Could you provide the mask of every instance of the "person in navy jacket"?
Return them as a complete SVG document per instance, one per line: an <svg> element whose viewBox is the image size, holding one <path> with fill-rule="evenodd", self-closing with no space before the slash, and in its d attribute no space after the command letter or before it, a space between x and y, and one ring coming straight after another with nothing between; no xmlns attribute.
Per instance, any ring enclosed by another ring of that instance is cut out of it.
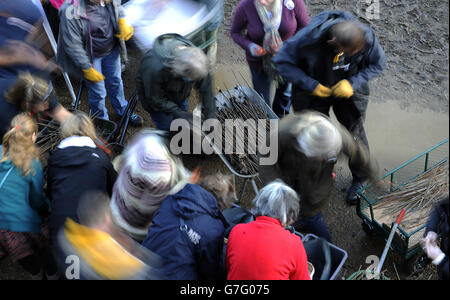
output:
<svg viewBox="0 0 450 300"><path fill-rule="evenodd" d="M350 13L343 11L324 11L313 18L308 26L302 29L294 36L286 42L273 60L280 74L293 84L292 106L296 112L307 109L316 110L328 115L331 106L339 122L343 125L359 140L369 147L364 128L364 122L366 110L368 103L369 89L368 82L384 70L386 63L385 54L374 33L370 28L360 23ZM356 204L358 197L356 192L362 187L363 180L354 174L352 169L353 181L347 197L347 203Z"/></svg>
<svg viewBox="0 0 450 300"><path fill-rule="evenodd" d="M142 243L143 246L162 257L165 276L172 280L211 280L222 279L223 273L222 255L224 242L224 231L227 224L221 212L213 195L197 184L187 184L184 188L174 195L170 195L163 201L161 206L156 212L154 216L146 238Z"/></svg>

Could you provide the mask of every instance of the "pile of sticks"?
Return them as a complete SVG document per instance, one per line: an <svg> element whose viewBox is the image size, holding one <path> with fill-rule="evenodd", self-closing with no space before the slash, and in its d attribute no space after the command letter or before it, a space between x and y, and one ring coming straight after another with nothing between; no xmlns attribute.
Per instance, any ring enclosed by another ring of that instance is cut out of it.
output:
<svg viewBox="0 0 450 300"><path fill-rule="evenodd" d="M38 132L37 137L36 144L39 150L41 157L48 153L52 151L57 147L61 140L59 129L59 124L54 121L49 121L45 123L38 123L38 126L43 128Z"/></svg>
<svg viewBox="0 0 450 300"><path fill-rule="evenodd" d="M378 198L376 203L373 206L374 210L381 209L384 215L392 215L392 220L402 209L406 209L406 214L402 221L401 225L403 229L408 230L421 226L425 224L431 211L435 205L449 195L449 165L447 161L407 183L396 191Z"/></svg>
<svg viewBox="0 0 450 300"><path fill-rule="evenodd" d="M261 106L250 99L243 91L236 87L239 91L239 96L234 96L226 92L219 91L227 100L230 105L217 110L217 118L222 125L222 141L222 152L237 173L244 175L254 175L258 173L258 167L259 163L257 151L259 143L264 143L263 137L269 138L270 126L270 119L267 114ZM244 128L235 128L236 130L225 125L225 120L240 120L244 121L251 120L255 121L246 123L250 125L247 130ZM265 133L258 132L258 120L265 120ZM227 140L225 136L232 136L233 140ZM251 153L250 149L256 149L256 153ZM243 145L239 145L238 141L243 141ZM227 154L231 148L233 154ZM249 145L249 143L256 143L256 145Z"/></svg>

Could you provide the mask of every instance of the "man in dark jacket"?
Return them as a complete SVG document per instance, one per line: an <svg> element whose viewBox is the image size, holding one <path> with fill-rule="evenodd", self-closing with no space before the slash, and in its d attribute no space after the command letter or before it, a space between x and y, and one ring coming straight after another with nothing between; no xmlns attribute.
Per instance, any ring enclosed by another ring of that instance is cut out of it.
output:
<svg viewBox="0 0 450 300"><path fill-rule="evenodd" d="M214 196L198 185L188 184L176 194L168 196L154 215L152 224L149 229L148 234L142 245L162 257L167 278L177 280L195 280L200 279L205 280L224 279L217 277L222 274L221 265L224 237L224 230L226 222L218 207Z"/></svg>
<svg viewBox="0 0 450 300"><path fill-rule="evenodd" d="M331 106L340 123L344 125L355 137L369 147L363 124L368 103L369 90L368 81L381 73L385 67L386 59L384 52L371 29L359 23L351 14L341 11L327 11L319 14L311 20L310 24L301 30L285 44L273 60L280 74L294 84L293 95L293 106L295 111L300 111L306 109L316 110L328 115ZM352 168L353 182L347 197L347 203L356 205L358 198L356 192L362 187L363 179L357 176Z"/></svg>
<svg viewBox="0 0 450 300"><path fill-rule="evenodd" d="M329 201L333 187L333 169L339 157L344 156L348 157L350 166L360 178L371 180L377 179L378 167L376 162L371 159L365 146L359 141L355 141L347 130L342 126L332 123L328 117L318 112L303 112L303 113L287 116L280 121L278 131L278 162L273 165L260 165L259 174L261 180L265 184L279 178L296 191L300 197L300 213L299 218L294 226L300 231L307 231L331 241L330 235L321 213L322 209Z"/></svg>
<svg viewBox="0 0 450 300"><path fill-rule="evenodd" d="M445 280L449 280L449 263L448 259L449 241L449 197L439 203L432 212L427 222L425 234L424 235L425 237L422 242L422 246L427 255L437 267L439 278ZM439 247L437 244L438 235L440 235L442 239Z"/></svg>
<svg viewBox="0 0 450 300"><path fill-rule="evenodd" d="M152 49L147 52L144 56L137 74L137 84L138 95L142 105L149 113L157 129L169 131L172 120L179 118L190 120L192 119L192 114L187 113L188 107L188 98L194 86L198 86L203 107L202 109L204 118L208 119L215 118L215 104L213 99L211 82L212 80L209 70L209 61L205 54L188 40L177 34L165 34L157 38Z"/></svg>

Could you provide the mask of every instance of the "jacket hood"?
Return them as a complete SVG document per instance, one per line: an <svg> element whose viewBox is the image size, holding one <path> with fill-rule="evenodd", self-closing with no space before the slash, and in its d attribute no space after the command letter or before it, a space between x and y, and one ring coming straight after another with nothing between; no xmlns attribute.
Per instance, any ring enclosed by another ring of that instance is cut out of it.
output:
<svg viewBox="0 0 450 300"><path fill-rule="evenodd" d="M13 168L13 165L10 159L7 160L0 163L0 172L7 172L12 166ZM3 178L0 178L0 182L1 180Z"/></svg>
<svg viewBox="0 0 450 300"><path fill-rule="evenodd" d="M334 10L336 11L325 11L320 13L313 18L308 26L298 32L296 39L301 37L307 40L312 44L316 42L334 25L340 22L345 21L354 21L365 31L366 35L366 41L370 44L372 38L370 34L370 30L367 26L362 24L351 14L345 11Z"/></svg>
<svg viewBox="0 0 450 300"><path fill-rule="evenodd" d="M155 42L153 48L154 53L160 58L163 64L167 66L169 62L173 60L173 49L177 46L183 45L188 46L194 46L192 42L180 35L171 33L169 34L164 34L158 37Z"/></svg>
<svg viewBox="0 0 450 300"><path fill-rule="evenodd" d="M81 166L92 162L91 157L92 156L99 158L99 155L96 150L95 146L93 147L89 142L84 144L82 143L76 145L76 143L66 144L66 146L61 149L61 145L68 139L62 141L60 145L51 155L49 161L49 165L56 167L61 166L68 167Z"/></svg>
<svg viewBox="0 0 450 300"><path fill-rule="evenodd" d="M191 219L199 215L208 214L216 218L221 218L221 214L218 207L217 202L213 195L198 185L192 184L187 184L183 190L172 196L174 198L173 207L176 215L185 219Z"/></svg>

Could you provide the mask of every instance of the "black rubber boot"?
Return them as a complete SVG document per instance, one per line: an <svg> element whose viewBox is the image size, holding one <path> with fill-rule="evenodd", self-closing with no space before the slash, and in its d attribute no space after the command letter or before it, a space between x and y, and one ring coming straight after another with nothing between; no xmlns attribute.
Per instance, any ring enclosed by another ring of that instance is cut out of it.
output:
<svg viewBox="0 0 450 300"><path fill-rule="evenodd" d="M352 205L356 205L360 199L360 197L358 193L357 193L363 186L362 182L360 180L356 180L354 179L350 188L347 195L346 200L347 204Z"/></svg>

